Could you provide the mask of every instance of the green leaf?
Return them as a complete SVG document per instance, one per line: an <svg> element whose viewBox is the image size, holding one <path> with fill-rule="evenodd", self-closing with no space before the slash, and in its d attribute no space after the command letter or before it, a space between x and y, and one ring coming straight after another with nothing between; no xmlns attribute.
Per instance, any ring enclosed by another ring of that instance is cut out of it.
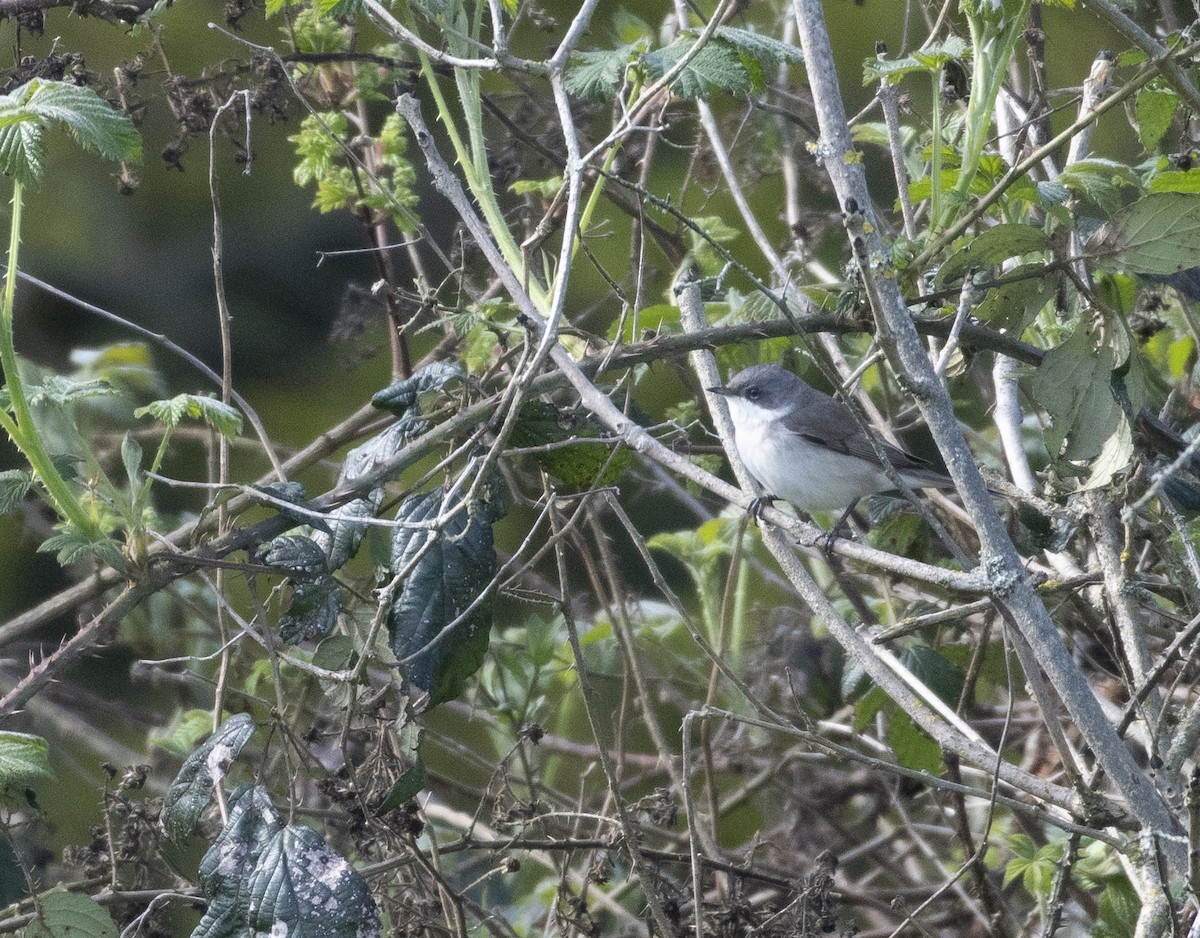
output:
<svg viewBox="0 0 1200 938"><path fill-rule="evenodd" d="M121 449L122 462L128 479L132 486L139 486L142 480L140 471L143 455L142 447L131 434L126 433L122 440Z"/></svg>
<svg viewBox="0 0 1200 938"><path fill-rule="evenodd" d="M35 184L44 170L44 132L49 124L64 124L78 143L108 159L139 163L142 158L141 138L128 117L116 111L91 89L60 81L49 81L36 78L0 97L0 170L25 184Z"/></svg>
<svg viewBox="0 0 1200 938"><path fill-rule="evenodd" d="M324 549L312 538L301 535L283 535L275 538L259 550L259 558L265 563L295 571L296 576L306 579L313 579L323 576L329 572Z"/></svg>
<svg viewBox="0 0 1200 938"><path fill-rule="evenodd" d="M803 51L798 47L781 41L771 36L740 28L725 26L718 26L714 34L720 39L730 43L737 50L750 56L764 67L773 67L785 63L804 64Z"/></svg>
<svg viewBox="0 0 1200 938"><path fill-rule="evenodd" d="M245 884L250 912L246 923L250 933L264 935L285 934L290 938L379 938L381 928L378 911L364 879L312 829L298 825L290 825L267 839Z"/></svg>
<svg viewBox="0 0 1200 938"><path fill-rule="evenodd" d="M425 709L458 696L469 677L481 666L489 642L492 618L490 597L467 611L487 587L495 571L495 554L492 538L493 511L486 502L444 504L441 489L407 497L398 508L390 568L393 574L409 571L389 614L388 624L391 646L407 685L429 694ZM427 524L449 509L458 508L440 532L434 533Z"/></svg>
<svg viewBox="0 0 1200 938"><path fill-rule="evenodd" d="M186 418L201 419L226 437L236 437L242 430L242 417L236 408L210 397L190 394L182 394L170 399L155 401L134 411L134 417L150 416L165 424L169 428L174 428Z"/></svg>
<svg viewBox="0 0 1200 938"><path fill-rule="evenodd" d="M51 777L48 761L48 743L40 736L10 731L0 731L0 792L7 790L20 790Z"/></svg>
<svg viewBox="0 0 1200 938"><path fill-rule="evenodd" d="M594 101L611 100L618 90L623 80L625 70L635 50L635 45L622 45L614 49L595 50L576 52L571 55L564 80L567 91L573 96Z"/></svg>
<svg viewBox="0 0 1200 938"><path fill-rule="evenodd" d="M1169 170L1161 172L1151 178L1148 185L1150 192L1196 193L1200 193L1200 168L1193 168L1188 170Z"/></svg>
<svg viewBox="0 0 1200 938"><path fill-rule="evenodd" d="M404 725L399 734L401 774L384 800L375 811L377 815L382 816L414 798L426 785L427 779L425 766L419 752L421 733L421 726L413 720Z"/></svg>
<svg viewBox="0 0 1200 938"><path fill-rule="evenodd" d="M887 740L901 765L914 770L936 774L940 771L942 763L940 748L936 742L926 735L907 713L897 708L891 713L888 725Z"/></svg>
<svg viewBox="0 0 1200 938"><path fill-rule="evenodd" d="M181 758L188 757L211 731L212 723L212 711L194 708L184 711L176 711L169 724L164 727L155 727L150 730L149 741L151 746L161 748Z"/></svg>
<svg viewBox="0 0 1200 938"><path fill-rule="evenodd" d="M42 895L37 902L37 915L24 930L24 938L117 938L118 931L109 913L89 896L78 893L56 890Z"/></svg>
<svg viewBox="0 0 1200 938"><path fill-rule="evenodd" d="M190 938L247 938L251 933L249 926L251 896L247 888L249 878L265 849L281 832L282 824L267 792L260 787L245 786L234 792L229 799L229 813L226 825L205 854L200 864L198 876L205 895L210 900L204 915Z"/></svg>
<svg viewBox="0 0 1200 938"><path fill-rule="evenodd" d="M285 643L294 644L323 638L333 630L342 608L341 587L332 577L324 577L314 581L303 582L294 590L287 613L279 621L280 638Z"/></svg>
<svg viewBox="0 0 1200 938"><path fill-rule="evenodd" d="M1102 225L1088 242L1087 253L1104 269L1136 274L1168 275L1196 265L1196 246L1200 241L1200 196L1193 194L1153 193L1130 206L1121 214Z"/></svg>
<svg viewBox="0 0 1200 938"><path fill-rule="evenodd" d="M612 484L624 474L631 460L631 453L625 446L614 450L612 444L579 442L563 446L567 441L603 438L604 431L596 421L576 410L561 408L544 401L530 400L523 404L510 438L510 445L516 448L548 447L531 454L534 460L550 475L570 485L582 488Z"/></svg>
<svg viewBox="0 0 1200 938"><path fill-rule="evenodd" d="M29 386L26 390L29 406L39 406L48 404L63 406L85 398L119 394L118 390L110 385L107 381L98 379L79 381L59 375L46 375L42 384Z"/></svg>
<svg viewBox="0 0 1200 938"><path fill-rule="evenodd" d="M83 532L71 525L65 523L58 526L58 533L45 540L38 548L38 552L56 554L56 559L59 564L65 566L95 557L119 570L124 568L124 559L120 544L109 538L93 541Z"/></svg>
<svg viewBox="0 0 1200 938"><path fill-rule="evenodd" d="M230 717L194 752L187 758L165 796L161 816L161 824L169 839L177 844L181 843L191 834L212 797L215 786L220 784L232 763L251 736L254 730L253 719L247 714L237 714Z"/></svg>
<svg viewBox="0 0 1200 938"><path fill-rule="evenodd" d="M672 92L683 98L699 98L721 91L735 95L748 93L752 87L750 75L742 62L737 50L732 44L713 36L687 63L671 85ZM698 36L688 33L661 49L646 53L641 60L649 77L654 81L663 77L693 48Z"/></svg>
<svg viewBox="0 0 1200 938"><path fill-rule="evenodd" d="M1011 257L1049 250L1050 244L1049 239L1041 229L1029 225L1015 224L1000 224L985 230L943 264L938 276L939 284L953 282L973 268L989 268L997 266Z"/></svg>
<svg viewBox="0 0 1200 938"><path fill-rule="evenodd" d="M12 469L0 472L0 514L8 514L17 510L21 507L24 497L33 485L33 477L31 473L25 470Z"/></svg>
<svg viewBox="0 0 1200 938"><path fill-rule="evenodd" d="M1082 194L1093 201L1103 211L1110 215L1122 212L1124 202L1122 190L1129 188L1141 190L1141 180L1129 166L1110 160L1094 158L1079 161L1065 168L1056 181L1059 187L1065 187L1062 199L1049 195L1043 183L1038 185L1044 202L1062 202L1073 191Z"/></svg>
<svg viewBox="0 0 1200 938"><path fill-rule="evenodd" d="M1019 338L1041 310L1054 298L1056 287L1055 277L1045 273L1044 263L1033 263L1012 268L1005 276L1013 276L1041 274L987 289L983 299L974 310L976 317L996 330Z"/></svg>
<svg viewBox="0 0 1200 938"><path fill-rule="evenodd" d="M1155 152L1173 120L1179 103L1178 95L1168 88L1151 86L1142 89L1137 95L1134 109L1137 128L1143 148L1150 153Z"/></svg>
<svg viewBox="0 0 1200 938"><path fill-rule="evenodd" d="M1129 881L1123 877L1107 884L1099 896L1098 905L1098 928L1092 933L1097 938L1133 938L1137 932L1137 926L1142 907L1142 901Z"/></svg>
<svg viewBox="0 0 1200 938"><path fill-rule="evenodd" d="M969 48L965 40L960 37L950 37L945 42L925 46L921 52L896 60L880 60L876 58L867 59L864 63L864 85L876 84L886 75L894 84L904 75L914 72L932 72L967 56Z"/></svg>

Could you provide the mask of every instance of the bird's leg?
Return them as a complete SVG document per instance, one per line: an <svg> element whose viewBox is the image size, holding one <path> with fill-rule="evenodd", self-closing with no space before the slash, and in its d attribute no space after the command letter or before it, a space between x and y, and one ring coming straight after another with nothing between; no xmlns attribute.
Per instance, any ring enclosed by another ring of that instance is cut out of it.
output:
<svg viewBox="0 0 1200 938"><path fill-rule="evenodd" d="M824 540L824 548L827 556L832 556L834 541L837 539L839 530L845 525L848 519L856 507L859 499L855 499L845 510L827 534Z"/></svg>
<svg viewBox="0 0 1200 938"><path fill-rule="evenodd" d="M775 495L765 494L754 498L748 507L748 512L755 522L756 525L760 525L762 520L762 513L766 508L771 506L774 502L780 500Z"/></svg>

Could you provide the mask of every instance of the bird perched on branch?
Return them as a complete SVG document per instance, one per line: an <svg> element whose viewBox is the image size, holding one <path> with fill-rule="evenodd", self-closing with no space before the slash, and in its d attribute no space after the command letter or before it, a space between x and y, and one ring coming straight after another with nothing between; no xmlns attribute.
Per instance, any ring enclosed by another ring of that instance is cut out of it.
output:
<svg viewBox="0 0 1200 938"><path fill-rule="evenodd" d="M707 389L727 399L739 457L762 491L750 508L756 517L768 503L783 499L804 512L844 510L830 536L838 530L862 497L898 488L881 461L880 452L903 483L913 489L955 487L949 476L918 457L883 440L870 440L847 405L816 389L791 372L777 365L756 365L739 372L726 385Z"/></svg>

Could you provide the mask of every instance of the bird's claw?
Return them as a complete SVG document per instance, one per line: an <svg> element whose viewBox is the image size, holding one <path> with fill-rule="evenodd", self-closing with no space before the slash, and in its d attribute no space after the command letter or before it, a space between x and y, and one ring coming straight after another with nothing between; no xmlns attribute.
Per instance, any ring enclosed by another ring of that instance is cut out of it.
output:
<svg viewBox="0 0 1200 938"><path fill-rule="evenodd" d="M748 507L748 512L754 521L756 525L761 525L763 512L774 503L778 498L772 495L763 495L754 498Z"/></svg>

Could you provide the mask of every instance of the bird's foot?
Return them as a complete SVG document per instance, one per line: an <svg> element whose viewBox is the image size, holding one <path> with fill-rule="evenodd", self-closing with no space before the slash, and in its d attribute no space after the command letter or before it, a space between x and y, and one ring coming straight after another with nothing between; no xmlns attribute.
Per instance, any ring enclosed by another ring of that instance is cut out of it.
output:
<svg viewBox="0 0 1200 938"><path fill-rule="evenodd" d="M771 506L778 498L772 495L764 495L754 498L748 507L748 512L754 521L756 525L760 525L762 521L762 515L766 508Z"/></svg>

